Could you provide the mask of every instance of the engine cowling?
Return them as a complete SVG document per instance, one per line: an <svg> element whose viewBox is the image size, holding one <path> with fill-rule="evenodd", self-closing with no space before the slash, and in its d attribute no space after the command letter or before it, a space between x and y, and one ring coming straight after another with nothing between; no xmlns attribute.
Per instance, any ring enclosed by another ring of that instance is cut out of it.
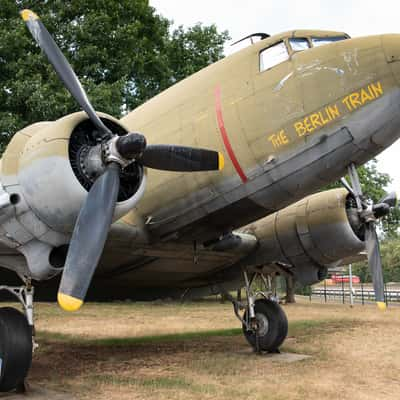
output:
<svg viewBox="0 0 400 400"><path fill-rule="evenodd" d="M362 230L354 212L356 205L346 189L334 189L312 195L245 228L259 239L259 248L248 263L252 265L264 265L274 263L280 263L288 266L289 270L293 271L294 277L303 284L310 284L320 281L325 275L327 266L337 263L341 260L355 255L366 249Z"/></svg>
<svg viewBox="0 0 400 400"><path fill-rule="evenodd" d="M2 158L1 173L2 192L9 195L14 211L7 214L7 219L1 223L5 232L2 239L23 253L27 260L29 269L35 279L43 279L59 272L60 262L50 262L61 257L54 257L54 249L58 249L67 244L79 212L89 189L97 177L89 167L93 170L100 166L101 162L93 151L88 153L97 145L91 134L95 128L84 112L78 112L52 122L43 122L32 125L17 133L8 146ZM145 170L134 162L121 173L121 187L114 215L114 221L126 214L133 209L144 193L146 182ZM99 113L104 123L121 135L127 133L126 129L119 121L108 115ZM50 261L45 265L38 265L44 263L46 259Z"/></svg>

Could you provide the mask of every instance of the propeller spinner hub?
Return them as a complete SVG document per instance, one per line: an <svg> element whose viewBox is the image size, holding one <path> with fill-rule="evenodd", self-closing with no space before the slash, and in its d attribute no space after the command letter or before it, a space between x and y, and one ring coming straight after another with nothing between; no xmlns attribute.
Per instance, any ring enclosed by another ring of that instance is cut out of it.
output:
<svg viewBox="0 0 400 400"><path fill-rule="evenodd" d="M390 214L391 208L389 204L385 203L381 203L373 205L372 209L375 217L376 218L378 219Z"/></svg>
<svg viewBox="0 0 400 400"><path fill-rule="evenodd" d="M147 145L146 140L144 136L138 133L130 133L123 136L116 136L111 139L104 145L103 150L103 156L106 163L115 162L119 164L123 168L124 168L136 159L142 155Z"/></svg>
<svg viewBox="0 0 400 400"><path fill-rule="evenodd" d="M125 159L130 159L128 160L134 159L142 155L145 149L147 144L146 139L142 134L138 133L129 133L129 134L117 138L116 144L116 148L121 156Z"/></svg>

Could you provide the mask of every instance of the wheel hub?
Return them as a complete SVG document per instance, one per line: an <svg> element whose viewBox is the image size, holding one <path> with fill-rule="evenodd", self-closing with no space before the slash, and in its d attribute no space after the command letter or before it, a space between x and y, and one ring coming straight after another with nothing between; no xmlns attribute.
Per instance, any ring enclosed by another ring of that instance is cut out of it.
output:
<svg viewBox="0 0 400 400"><path fill-rule="evenodd" d="M258 336L265 336L268 332L269 328L269 324L268 319L264 314L260 313L256 313L255 318L256 316L256 328Z"/></svg>

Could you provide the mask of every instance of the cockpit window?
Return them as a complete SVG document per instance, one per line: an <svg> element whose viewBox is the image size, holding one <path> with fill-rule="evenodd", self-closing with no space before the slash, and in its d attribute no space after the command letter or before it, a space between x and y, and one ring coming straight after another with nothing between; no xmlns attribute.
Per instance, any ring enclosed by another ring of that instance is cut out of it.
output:
<svg viewBox="0 0 400 400"><path fill-rule="evenodd" d="M317 47L328 44L344 40L348 39L344 36L338 36L336 37L326 37L324 38L312 37L312 41L313 47Z"/></svg>
<svg viewBox="0 0 400 400"><path fill-rule="evenodd" d="M261 72L269 69L289 59L289 56L287 48L284 42L280 42L270 47L265 49L260 52L260 70Z"/></svg>
<svg viewBox="0 0 400 400"><path fill-rule="evenodd" d="M289 41L289 43L293 51L296 52L306 50L310 47L308 39L304 38L290 38Z"/></svg>

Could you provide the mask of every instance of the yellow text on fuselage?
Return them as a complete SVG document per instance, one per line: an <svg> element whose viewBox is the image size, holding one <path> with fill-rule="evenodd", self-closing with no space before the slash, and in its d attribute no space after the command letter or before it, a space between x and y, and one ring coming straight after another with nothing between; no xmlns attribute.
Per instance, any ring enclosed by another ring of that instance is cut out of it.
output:
<svg viewBox="0 0 400 400"><path fill-rule="evenodd" d="M289 144L289 139L284 129L283 129L277 133L273 134L268 137L268 139L272 144L274 148L275 149L285 145Z"/></svg>
<svg viewBox="0 0 400 400"><path fill-rule="evenodd" d="M307 135L310 135L329 124L343 117L347 114L352 113L361 107L383 96L384 92L383 86L381 82L377 81L347 95L343 98L335 103L329 105L304 117L300 120L290 123L285 127L267 137L268 140L272 145L274 149L279 149L287 146L292 143L294 137L301 138Z"/></svg>
<svg viewBox="0 0 400 400"><path fill-rule="evenodd" d="M318 112L312 114L308 116L302 120L294 123L294 127L298 136L301 137L309 133L312 133L316 130L323 127L341 116L339 109L337 104L325 107L324 109Z"/></svg>
<svg viewBox="0 0 400 400"><path fill-rule="evenodd" d="M381 82L379 81L368 86L351 93L342 99L342 101L326 107L324 109L307 116L300 121L295 122L293 126L296 132L297 136L301 137L307 134L310 134L319 129L340 118L344 114L355 111L366 104L382 96L384 92Z"/></svg>
<svg viewBox="0 0 400 400"><path fill-rule="evenodd" d="M383 90L381 82L376 82L378 83L368 85L368 87L364 88L359 91L351 93L342 100L342 102L347 108L351 112L359 108L367 103L372 101L383 95Z"/></svg>

